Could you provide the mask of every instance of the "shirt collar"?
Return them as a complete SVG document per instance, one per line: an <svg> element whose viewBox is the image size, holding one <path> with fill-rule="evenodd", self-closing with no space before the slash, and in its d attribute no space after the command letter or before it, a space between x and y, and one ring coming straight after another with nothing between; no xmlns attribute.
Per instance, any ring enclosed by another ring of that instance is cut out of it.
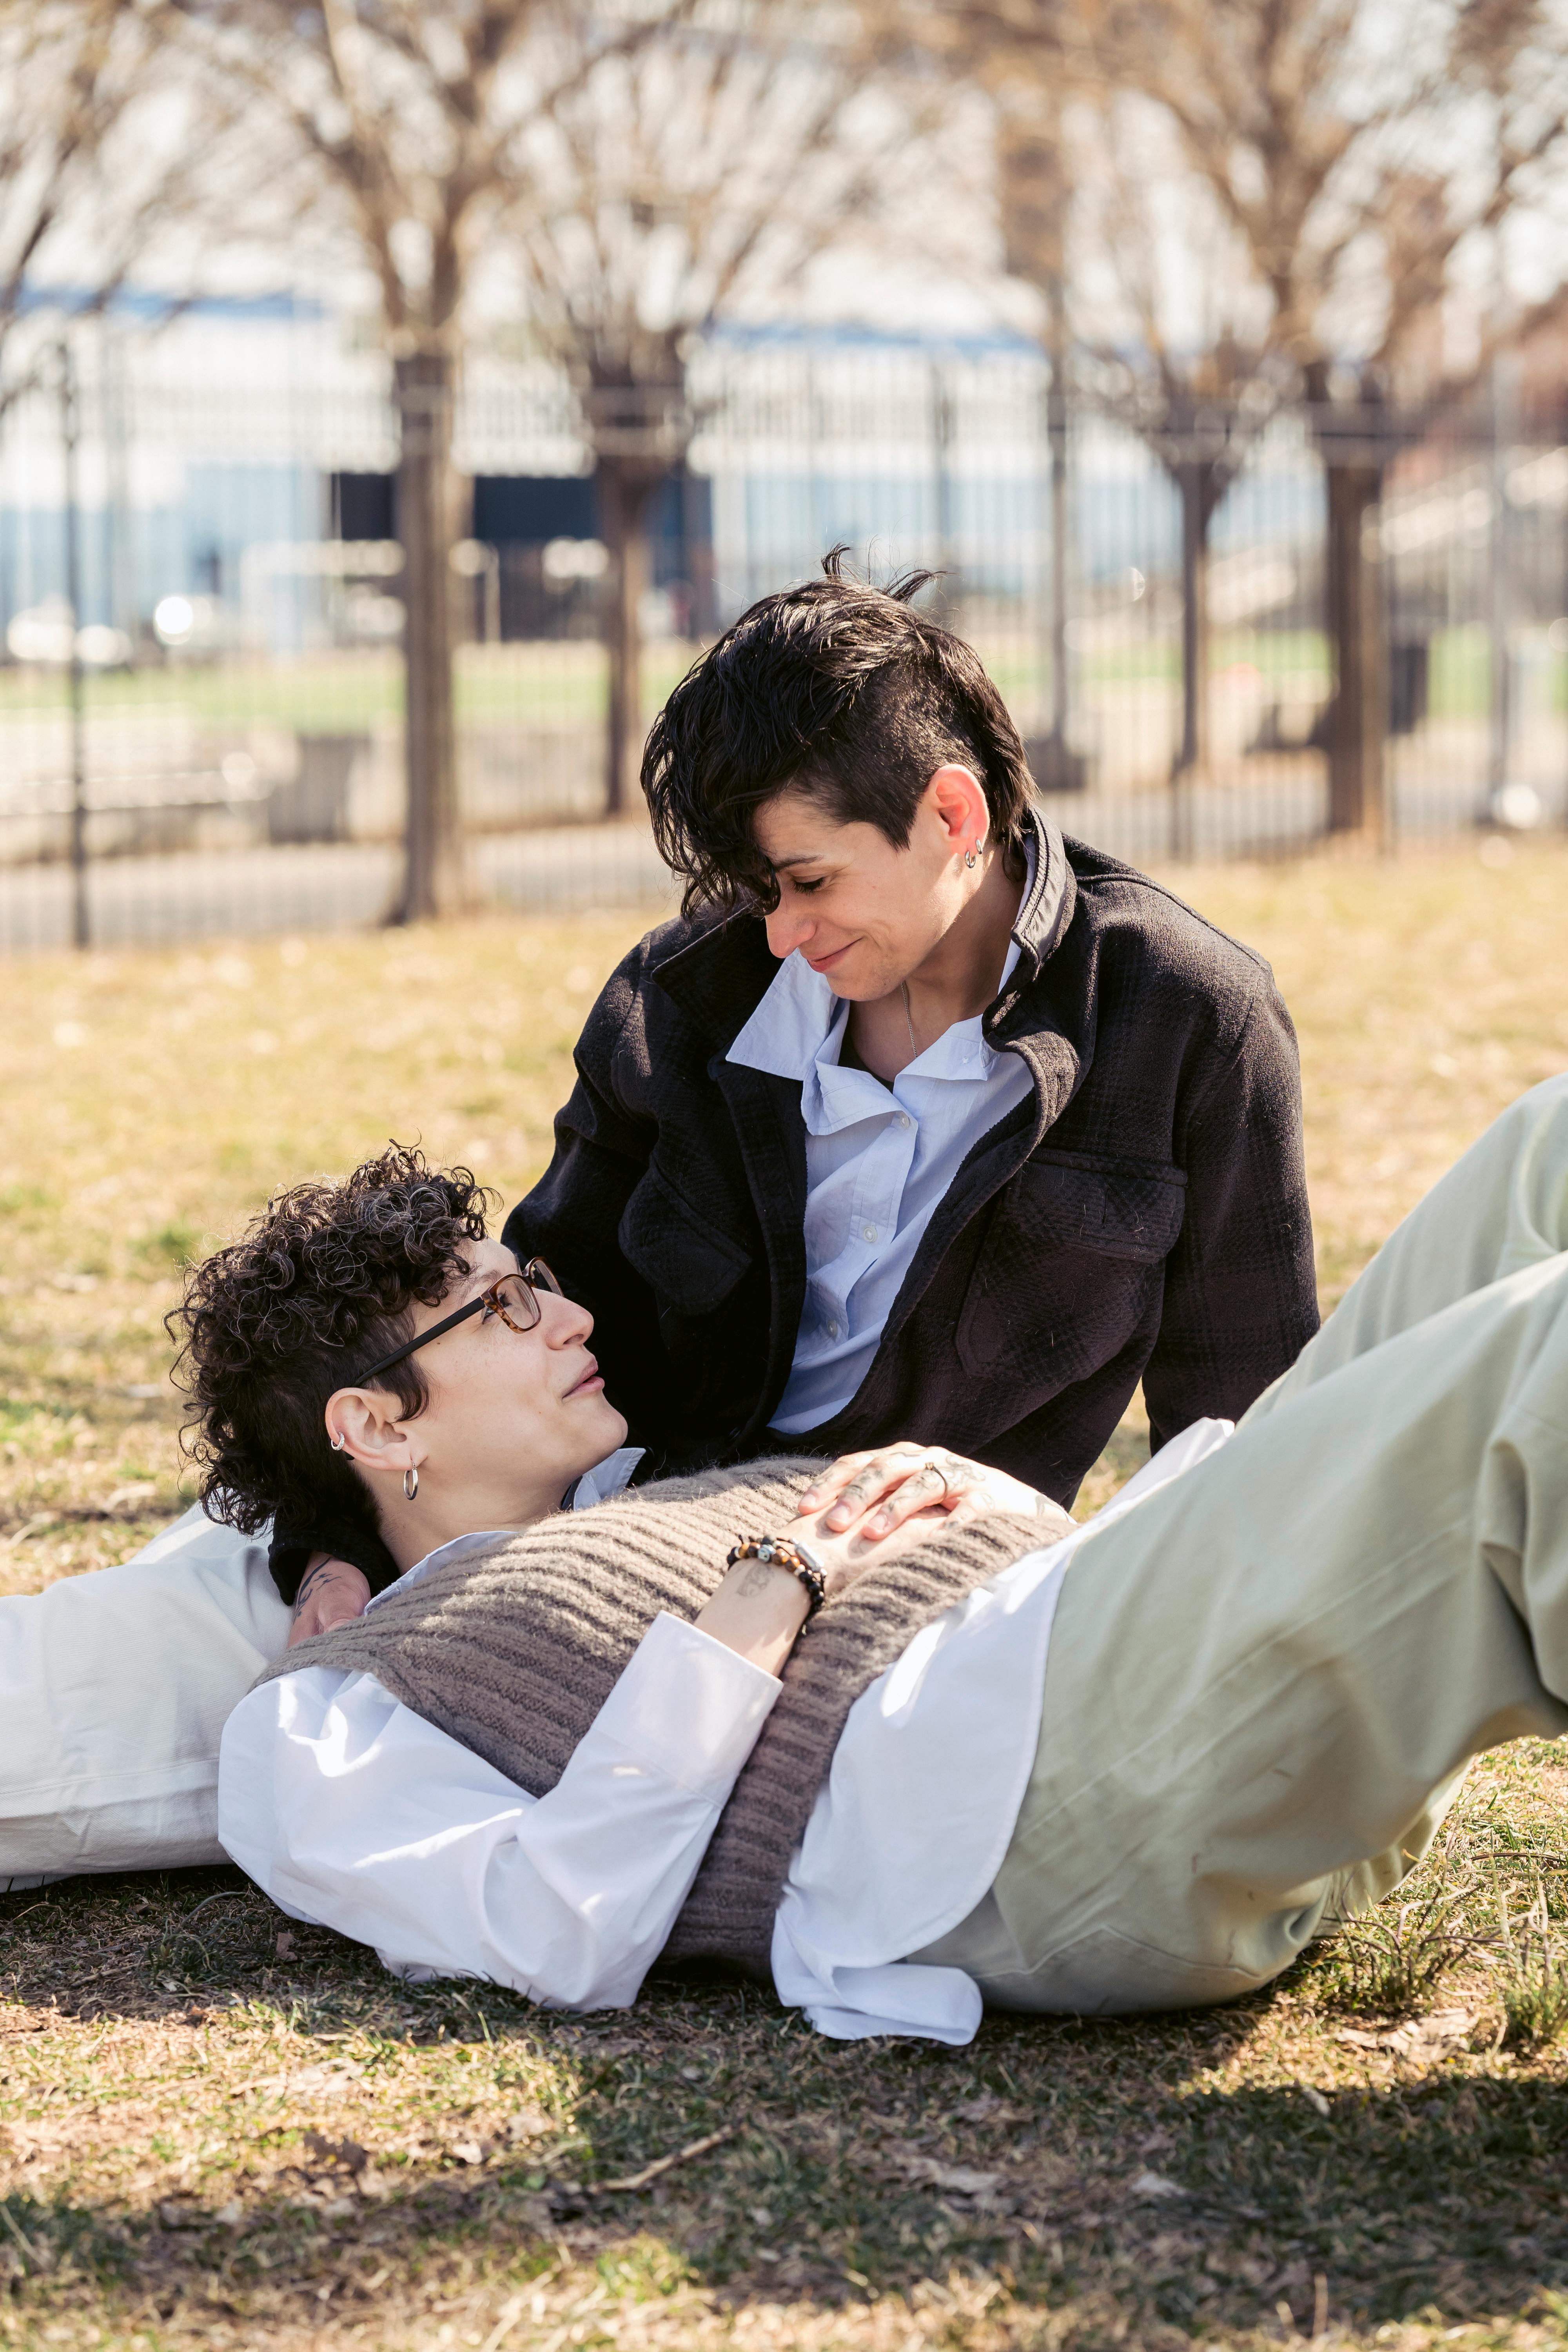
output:
<svg viewBox="0 0 1568 2352"><path fill-rule="evenodd" d="M571 1508L581 1510L610 1498L623 1491L629 1482L646 1449L628 1445L616 1450L581 1476L573 1491Z"/></svg>
<svg viewBox="0 0 1568 2352"><path fill-rule="evenodd" d="M764 995L728 1050L726 1060L779 1076L805 1081L844 1011L843 1001L836 997L825 977L813 970L797 950L784 959Z"/></svg>

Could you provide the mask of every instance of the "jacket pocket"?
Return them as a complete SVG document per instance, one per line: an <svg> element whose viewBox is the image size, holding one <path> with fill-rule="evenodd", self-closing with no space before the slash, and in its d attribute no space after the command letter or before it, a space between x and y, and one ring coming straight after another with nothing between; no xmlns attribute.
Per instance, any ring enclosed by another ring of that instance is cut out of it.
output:
<svg viewBox="0 0 1568 2352"><path fill-rule="evenodd" d="M1110 1360L1135 1332L1163 1285L1162 1266L1180 1234L1185 1207L1185 1175L1172 1165L1117 1161L1089 1155L1043 1152L1026 1163L995 1202L958 1325L957 1350L970 1374L1016 1380L1037 1403Z"/></svg>
<svg viewBox="0 0 1568 2352"><path fill-rule="evenodd" d="M627 1201L616 1234L626 1261L653 1288L661 1307L683 1316L704 1316L719 1307L752 1265L751 1255L703 1220L674 1190L656 1165L651 1164Z"/></svg>

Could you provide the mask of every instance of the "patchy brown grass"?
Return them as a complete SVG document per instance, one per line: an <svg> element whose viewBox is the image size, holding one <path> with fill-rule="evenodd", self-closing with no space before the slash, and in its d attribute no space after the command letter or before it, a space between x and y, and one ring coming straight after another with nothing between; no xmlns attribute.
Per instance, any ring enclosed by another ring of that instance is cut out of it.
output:
<svg viewBox="0 0 1568 2352"><path fill-rule="evenodd" d="M1540 1988L1568 1962L1564 1768L1542 1743L1484 1759L1438 1853L1359 1941L1324 1946L1264 1998L1210 2016L1094 2024L990 2020L973 2048L827 2043L752 1991L655 1990L630 2015L555 2019L492 1987L396 1985L353 1946L289 1924L232 1871L84 1881L0 1899L0 2338L19 2345L514 2347L763 2346L873 2352L1340 2340L1407 2347L1556 2345L1568 2307L1568 2054ZM0 1172L0 1589L21 1591L121 1555L181 1501L161 1318L182 1255L234 1226L274 1182L346 1164L391 1133L468 1160L510 1200L542 1163L579 1014L633 922L607 919L247 948L241 953L8 965ZM1351 862L1181 877L1183 893L1269 954L1300 1022L1323 1288L1331 1300L1421 1191L1515 1092L1568 1059L1568 855L1552 847L1496 872L1468 856L1383 868ZM1135 1413L1085 1493L1102 1500L1140 1458Z"/></svg>

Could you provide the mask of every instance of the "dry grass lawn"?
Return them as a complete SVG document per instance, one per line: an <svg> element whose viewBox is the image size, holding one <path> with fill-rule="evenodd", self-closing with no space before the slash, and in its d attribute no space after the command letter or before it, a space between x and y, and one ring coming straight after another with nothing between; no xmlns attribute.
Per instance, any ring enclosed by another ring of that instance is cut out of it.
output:
<svg viewBox="0 0 1568 2352"><path fill-rule="evenodd" d="M1354 1940L1321 1950L1263 1998L1210 2016L1124 2023L990 2021L967 2052L906 2042L832 2046L753 1991L656 1992L631 2014L556 2019L489 1987L404 1988L335 1936L291 1927L232 1871L76 1882L0 1898L0 2339L20 2345L508 2347L839 2347L854 2352L1338 2340L1404 2347L1559 2343L1568 2311L1568 1841L1560 1823L1568 1770L1537 1745L1483 1759L1440 1853ZM185 1255L232 1231L274 1184L347 1164L392 1135L471 1162L510 1202L542 1165L579 1016L635 922L607 918L6 967L0 1208L0 1589L20 1592L123 1555L182 1502L163 1316ZM1271 957L1301 1029L1321 1278L1330 1304L1403 1212L1514 1093L1568 1062L1568 852L1553 845L1489 868L1472 854L1384 867L1352 862L1183 875L1183 892ZM1085 1494L1102 1500L1140 1454L1133 1415Z"/></svg>

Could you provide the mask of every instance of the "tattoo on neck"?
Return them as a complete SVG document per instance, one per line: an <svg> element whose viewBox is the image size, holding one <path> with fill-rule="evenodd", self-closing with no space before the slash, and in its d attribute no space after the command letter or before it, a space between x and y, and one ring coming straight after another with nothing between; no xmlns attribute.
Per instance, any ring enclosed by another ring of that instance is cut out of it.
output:
<svg viewBox="0 0 1568 2352"><path fill-rule="evenodd" d="M297 1618L302 1609L306 1600L313 1586L326 1578L328 1570L324 1564L309 1572L298 1591L294 1606L294 1613Z"/></svg>

